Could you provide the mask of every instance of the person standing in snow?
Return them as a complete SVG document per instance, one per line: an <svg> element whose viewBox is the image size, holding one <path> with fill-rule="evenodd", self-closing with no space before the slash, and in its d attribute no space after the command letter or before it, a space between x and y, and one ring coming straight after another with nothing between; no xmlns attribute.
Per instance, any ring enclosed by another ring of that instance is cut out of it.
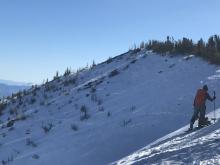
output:
<svg viewBox="0 0 220 165"><path fill-rule="evenodd" d="M206 125L205 121L206 121L205 115L206 107L206 100L212 101L216 99L216 97L215 96L211 97L208 92L208 86L206 85L204 85L202 89L198 89L198 90L195 97L194 102L194 112L190 122L190 130L193 129L193 125L195 121L195 120L199 118L199 121L198 126L201 127L205 126Z"/></svg>

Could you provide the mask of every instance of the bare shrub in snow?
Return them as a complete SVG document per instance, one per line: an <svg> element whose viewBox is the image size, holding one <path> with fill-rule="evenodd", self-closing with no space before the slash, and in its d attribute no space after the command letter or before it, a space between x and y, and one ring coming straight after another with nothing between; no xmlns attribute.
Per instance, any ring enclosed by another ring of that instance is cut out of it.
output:
<svg viewBox="0 0 220 165"><path fill-rule="evenodd" d="M59 72L57 71L53 79L53 80L57 80L61 77L59 77Z"/></svg>
<svg viewBox="0 0 220 165"><path fill-rule="evenodd" d="M69 69L68 66L64 73L64 75L65 77L71 74L71 69Z"/></svg>
<svg viewBox="0 0 220 165"><path fill-rule="evenodd" d="M20 114L22 115L17 115L16 118L17 122L19 120L26 120L28 116L24 114Z"/></svg>
<svg viewBox="0 0 220 165"><path fill-rule="evenodd" d="M45 125L42 125L42 129L43 129L45 133L47 133L53 128L53 124L51 123L49 123Z"/></svg>
<svg viewBox="0 0 220 165"><path fill-rule="evenodd" d="M71 94L69 92L65 92L64 95L67 96Z"/></svg>
<svg viewBox="0 0 220 165"><path fill-rule="evenodd" d="M36 101L37 100L33 97L31 98L29 103L32 104L34 104Z"/></svg>
<svg viewBox="0 0 220 165"><path fill-rule="evenodd" d="M93 62L91 66L90 65L90 69L93 69L96 65L95 61L93 59Z"/></svg>
<svg viewBox="0 0 220 165"><path fill-rule="evenodd" d="M122 69L125 70L129 68L129 65L127 65Z"/></svg>
<svg viewBox="0 0 220 165"><path fill-rule="evenodd" d="M90 92L93 93L97 92L96 91L96 87L94 86L92 87Z"/></svg>
<svg viewBox="0 0 220 165"><path fill-rule="evenodd" d="M11 155L11 156L6 159L7 160L2 160L1 163L2 161L2 165L6 165L13 161L14 159L13 155Z"/></svg>
<svg viewBox="0 0 220 165"><path fill-rule="evenodd" d="M74 131L78 131L79 128L78 127L76 124L71 124L71 129Z"/></svg>
<svg viewBox="0 0 220 165"><path fill-rule="evenodd" d="M113 60L110 56L106 62L107 64L111 64L109 63L113 62Z"/></svg>
<svg viewBox="0 0 220 165"><path fill-rule="evenodd" d="M91 100L95 102L99 101L98 100L97 95L96 94L92 94L91 96Z"/></svg>
<svg viewBox="0 0 220 165"><path fill-rule="evenodd" d="M132 64L136 63L137 60L135 59L130 62Z"/></svg>
<svg viewBox="0 0 220 165"><path fill-rule="evenodd" d="M87 107L84 105L82 105L80 109L81 113L82 111L83 116L80 117L80 120L84 120L89 118L88 111Z"/></svg>
<svg viewBox="0 0 220 165"><path fill-rule="evenodd" d="M169 65L169 68L173 68L175 65L176 64L173 64Z"/></svg>
<svg viewBox="0 0 220 165"><path fill-rule="evenodd" d="M136 107L134 105L131 107L131 111L135 111Z"/></svg>
<svg viewBox="0 0 220 165"><path fill-rule="evenodd" d="M75 78L71 78L73 79L66 80L63 82L64 86L67 86L72 85L76 83L76 79Z"/></svg>
<svg viewBox="0 0 220 165"><path fill-rule="evenodd" d="M109 77L113 77L119 74L120 72L116 69L112 71L111 71L109 75Z"/></svg>
<svg viewBox="0 0 220 165"><path fill-rule="evenodd" d="M7 106L7 104L5 103L0 103L0 116L2 115L3 109L4 111Z"/></svg>
<svg viewBox="0 0 220 165"><path fill-rule="evenodd" d="M133 121L130 119L126 119L128 120L124 120L122 124L123 127L125 127Z"/></svg>
<svg viewBox="0 0 220 165"><path fill-rule="evenodd" d="M14 124L14 120L10 120L10 122L9 120L6 126L8 127L12 127Z"/></svg>
<svg viewBox="0 0 220 165"><path fill-rule="evenodd" d="M31 157L34 159L39 159L41 157L39 155L35 154Z"/></svg>
<svg viewBox="0 0 220 165"><path fill-rule="evenodd" d="M97 102L98 105L102 105L102 100L99 99Z"/></svg>
<svg viewBox="0 0 220 165"><path fill-rule="evenodd" d="M33 148L37 147L37 145L32 139L28 138L26 140L26 145L28 146L35 147Z"/></svg>

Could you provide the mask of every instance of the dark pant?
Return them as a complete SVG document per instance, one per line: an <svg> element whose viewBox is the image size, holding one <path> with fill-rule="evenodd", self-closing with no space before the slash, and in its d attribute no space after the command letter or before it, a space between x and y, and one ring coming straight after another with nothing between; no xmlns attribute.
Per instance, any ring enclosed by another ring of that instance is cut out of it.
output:
<svg viewBox="0 0 220 165"><path fill-rule="evenodd" d="M198 126L202 126L205 120L205 115L206 107L204 106L200 106L202 107L194 107L194 112L190 122L190 128L193 128L193 125L198 118L199 118L199 121Z"/></svg>

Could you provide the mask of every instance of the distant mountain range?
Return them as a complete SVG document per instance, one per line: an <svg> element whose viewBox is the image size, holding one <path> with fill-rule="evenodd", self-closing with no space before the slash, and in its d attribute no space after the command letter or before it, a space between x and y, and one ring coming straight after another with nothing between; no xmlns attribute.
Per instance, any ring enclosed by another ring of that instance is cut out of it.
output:
<svg viewBox="0 0 220 165"><path fill-rule="evenodd" d="M3 84L11 86L29 86L33 85L33 83L29 83L19 82L8 80L4 80L0 79L0 84Z"/></svg>
<svg viewBox="0 0 220 165"><path fill-rule="evenodd" d="M15 93L19 91L20 90L26 89L27 88L31 86L33 84L29 83L26 83L18 82L7 80L0 80L0 97L12 95L10 94Z"/></svg>

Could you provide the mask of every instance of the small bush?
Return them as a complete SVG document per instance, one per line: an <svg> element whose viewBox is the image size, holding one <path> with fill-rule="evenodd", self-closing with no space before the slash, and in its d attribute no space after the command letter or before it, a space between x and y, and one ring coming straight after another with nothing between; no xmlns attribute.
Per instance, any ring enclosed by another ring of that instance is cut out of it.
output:
<svg viewBox="0 0 220 165"><path fill-rule="evenodd" d="M135 111L136 107L134 106L132 106L131 109L131 111Z"/></svg>
<svg viewBox="0 0 220 165"><path fill-rule="evenodd" d="M97 104L100 105L102 105L102 100L98 100Z"/></svg>
<svg viewBox="0 0 220 165"><path fill-rule="evenodd" d="M137 60L135 59L130 62L132 64L136 63Z"/></svg>
<svg viewBox="0 0 220 165"><path fill-rule="evenodd" d="M127 65L122 69L125 70L129 68L129 65Z"/></svg>
<svg viewBox="0 0 220 165"><path fill-rule="evenodd" d="M63 82L64 86L67 86L72 85L76 83L76 79L74 78L72 79L66 80Z"/></svg>
<svg viewBox="0 0 220 165"><path fill-rule="evenodd" d="M27 146L31 146L35 148L36 146L37 148L37 145L32 139L28 138L26 140L26 144Z"/></svg>
<svg viewBox="0 0 220 165"><path fill-rule="evenodd" d="M109 63L113 62L113 60L110 56L109 58L106 62L107 64L111 64Z"/></svg>
<svg viewBox="0 0 220 165"><path fill-rule="evenodd" d="M53 128L53 124L51 123L50 123L46 125L42 125L42 129L43 129L45 133L47 133Z"/></svg>
<svg viewBox="0 0 220 165"><path fill-rule="evenodd" d="M14 120L10 120L7 124L6 126L8 127L12 127L14 124Z"/></svg>
<svg viewBox="0 0 220 165"><path fill-rule="evenodd" d="M16 120L26 120L27 118L28 117L24 114L18 116L17 115Z"/></svg>
<svg viewBox="0 0 220 165"><path fill-rule="evenodd" d="M74 131L78 131L78 129L79 129L77 125L73 124L71 124L71 129Z"/></svg>
<svg viewBox="0 0 220 165"><path fill-rule="evenodd" d="M10 115L11 115L15 114L15 110L14 109L10 109L9 111Z"/></svg>
<svg viewBox="0 0 220 165"><path fill-rule="evenodd" d="M96 88L94 87L91 88L91 93L95 93L96 92Z"/></svg>
<svg viewBox="0 0 220 165"><path fill-rule="evenodd" d="M132 120L130 119L126 120L124 120L122 126L126 127L126 126L132 122Z"/></svg>
<svg viewBox="0 0 220 165"><path fill-rule="evenodd" d="M8 106L7 105L6 103L0 103L0 117L3 111L4 110L6 110L4 109Z"/></svg>
<svg viewBox="0 0 220 165"><path fill-rule="evenodd" d="M71 69L67 68L64 73L64 75L65 77L71 74Z"/></svg>
<svg viewBox="0 0 220 165"><path fill-rule="evenodd" d="M82 112L83 116L80 117L80 120L84 120L89 118L87 107L84 105L82 105L80 111Z"/></svg>
<svg viewBox="0 0 220 165"><path fill-rule="evenodd" d="M176 64L173 64L169 65L169 68L173 68L175 65Z"/></svg>
<svg viewBox="0 0 220 165"><path fill-rule="evenodd" d="M32 104L34 104L36 101L37 100L33 97L31 98L29 103Z"/></svg>
<svg viewBox="0 0 220 165"><path fill-rule="evenodd" d="M35 154L31 157L34 159L39 159L41 157L39 155Z"/></svg>
<svg viewBox="0 0 220 165"><path fill-rule="evenodd" d="M13 155L11 155L11 156L6 159L7 160L2 160L1 163L2 161L2 165L6 165L13 161L14 159Z"/></svg>
<svg viewBox="0 0 220 165"><path fill-rule="evenodd" d="M110 71L109 77L112 77L118 75L120 72L116 69L114 70L111 72Z"/></svg>
<svg viewBox="0 0 220 165"><path fill-rule="evenodd" d="M98 100L97 95L96 94L92 94L91 96L91 100L95 102L99 101Z"/></svg>

